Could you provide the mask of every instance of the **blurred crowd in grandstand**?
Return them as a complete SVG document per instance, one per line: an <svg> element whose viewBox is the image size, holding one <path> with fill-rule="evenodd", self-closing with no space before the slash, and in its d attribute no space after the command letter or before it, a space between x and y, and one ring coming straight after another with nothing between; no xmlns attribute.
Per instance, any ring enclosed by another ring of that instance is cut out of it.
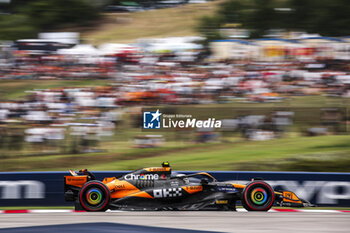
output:
<svg viewBox="0 0 350 233"><path fill-rule="evenodd" d="M116 133L116 126L121 120L126 106L205 104L223 103L232 101L255 102L263 102L280 101L291 96L321 94L329 96L350 97L350 76L349 72L350 44L346 38L335 38L313 37L298 40L266 39L253 41L235 40L215 41L211 43L211 56L201 45L194 43L202 38L196 37L144 40L135 45L113 44L106 44L96 48L90 45L65 46L61 43L38 40L26 40L18 41L13 45L3 45L0 60L0 79L37 79L41 80L54 79L110 79L110 85L101 87L61 88L29 91L26 98L18 100L1 100L0 105L1 138L0 145L18 149L23 141L40 148L47 145L57 147L68 152L87 152L96 150L96 146L102 138L112 136ZM254 116L238 119L227 119L224 125L226 130L230 128L241 131L245 137L255 140L265 140L275 137L277 131L280 136L284 127L291 124L292 112L275 112L272 120L267 122L265 117ZM198 133L198 142L217 140L217 133L209 131ZM155 140L150 146L159 144L163 140L158 137L143 136L135 139L136 144L144 144L144 141ZM325 128L309 129L310 134L327 133ZM262 126L259 131L250 129L267 124L271 126L266 131ZM68 149L63 141L68 138L72 146ZM22 125L11 129L11 124Z"/></svg>

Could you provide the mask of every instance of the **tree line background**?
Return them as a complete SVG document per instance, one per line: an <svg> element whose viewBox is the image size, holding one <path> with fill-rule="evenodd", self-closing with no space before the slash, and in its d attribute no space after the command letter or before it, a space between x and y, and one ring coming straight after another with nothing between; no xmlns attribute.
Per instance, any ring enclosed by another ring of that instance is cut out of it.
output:
<svg viewBox="0 0 350 233"><path fill-rule="evenodd" d="M323 36L346 36L350 35L350 3L346 0L228 0L221 5L218 12L214 15L205 17L201 19L198 28L199 32L203 34L209 41L215 39L220 39L221 35L217 29L226 24L234 24L239 25L238 28L248 29L250 33L250 38L258 38L263 36L268 33L270 29L282 29L286 31L304 31L310 33L317 33Z"/></svg>
<svg viewBox="0 0 350 233"><path fill-rule="evenodd" d="M214 15L205 17L199 20L198 31L207 38L208 41L222 38L218 30L225 24L234 24L241 28L249 30L251 39L261 37L267 33L270 29L282 29L288 31L304 31L310 33L318 33L324 36L345 36L350 35L350 5L347 0L226 0L219 8L218 12ZM74 26L89 25L100 16L100 13L105 6L109 4L118 4L123 0L12 0L10 4L0 3L0 9L11 14L0 14L0 40L11 40L23 38L36 38L38 32L46 31L50 31L67 26ZM149 5L155 4L158 0L136 0L132 2L145 3Z"/></svg>
<svg viewBox="0 0 350 233"><path fill-rule="evenodd" d="M9 13L0 15L0 40L11 40L23 38L36 38L38 32L49 31L65 25L82 25L90 22L98 17L99 7L85 0L12 0L10 4L2 4L2 9Z"/></svg>

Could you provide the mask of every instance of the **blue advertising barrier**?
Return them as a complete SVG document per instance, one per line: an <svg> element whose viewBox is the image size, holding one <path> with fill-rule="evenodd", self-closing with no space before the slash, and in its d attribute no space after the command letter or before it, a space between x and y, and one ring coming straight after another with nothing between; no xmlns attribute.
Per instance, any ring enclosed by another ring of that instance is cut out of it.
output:
<svg viewBox="0 0 350 233"><path fill-rule="evenodd" d="M233 172L226 171L218 172L214 171L209 173L221 181L231 180L243 184L255 177L263 178L277 190L289 190L294 192L300 197L310 201L314 204L321 206L350 206L350 173L330 173L296 172L245 172L241 171ZM66 172L0 172L0 206L57 206L72 205L72 203L64 201L63 192L64 183L62 178L70 173ZM101 180L105 177L117 177L128 172L126 171L105 171L103 172L93 172L97 179ZM183 171L177 171L177 173L188 174L195 172Z"/></svg>

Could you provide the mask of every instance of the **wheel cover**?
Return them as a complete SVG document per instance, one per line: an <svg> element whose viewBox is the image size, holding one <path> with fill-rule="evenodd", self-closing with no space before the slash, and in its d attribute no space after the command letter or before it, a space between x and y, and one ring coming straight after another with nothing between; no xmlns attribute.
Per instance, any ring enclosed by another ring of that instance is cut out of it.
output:
<svg viewBox="0 0 350 233"><path fill-rule="evenodd" d="M242 203L245 208L249 211L266 211L270 209L274 202L274 192L273 190L267 183L263 182L251 182L251 183L247 185L243 191Z"/></svg>
<svg viewBox="0 0 350 233"><path fill-rule="evenodd" d="M90 211L100 211L104 210L108 207L110 200L110 194L108 188L101 182L99 182L95 181L97 182L92 182L85 184L82 188L79 193L79 199L80 203L85 210Z"/></svg>
<svg viewBox="0 0 350 233"><path fill-rule="evenodd" d="M254 204L259 205L264 205L268 199L268 195L265 189L259 187L252 190L251 195L251 199Z"/></svg>
<svg viewBox="0 0 350 233"><path fill-rule="evenodd" d="M97 205L101 203L103 194L102 193L100 189L96 188L91 188L93 189L89 189L86 193L86 199L89 204L93 205Z"/></svg>

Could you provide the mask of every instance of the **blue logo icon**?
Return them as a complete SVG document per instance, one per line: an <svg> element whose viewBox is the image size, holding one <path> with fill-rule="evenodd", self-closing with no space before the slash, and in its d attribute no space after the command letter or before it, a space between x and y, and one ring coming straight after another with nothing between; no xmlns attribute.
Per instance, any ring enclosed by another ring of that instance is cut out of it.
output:
<svg viewBox="0 0 350 233"><path fill-rule="evenodd" d="M160 129L161 127L161 114L158 109L156 112L143 112L143 128L146 129Z"/></svg>

